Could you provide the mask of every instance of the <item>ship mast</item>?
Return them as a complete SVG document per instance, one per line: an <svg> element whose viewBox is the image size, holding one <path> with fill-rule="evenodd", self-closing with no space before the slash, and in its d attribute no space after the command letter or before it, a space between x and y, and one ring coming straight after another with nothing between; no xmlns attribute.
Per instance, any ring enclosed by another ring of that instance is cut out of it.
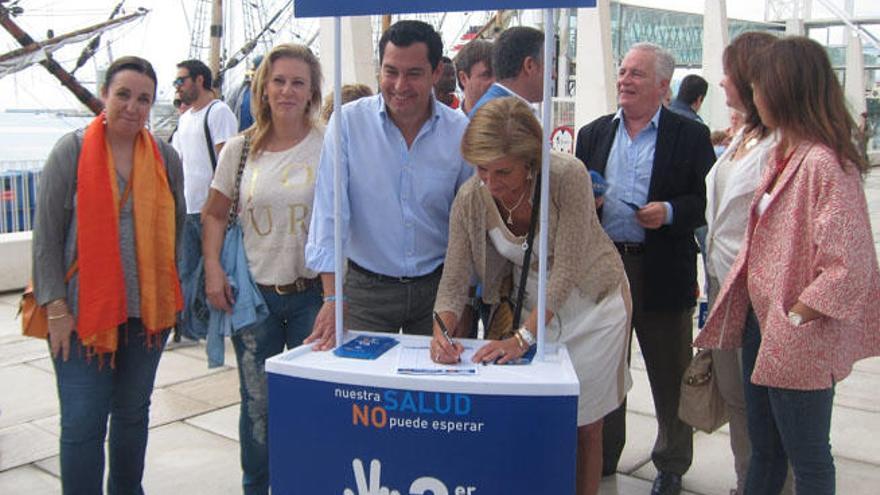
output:
<svg viewBox="0 0 880 495"><path fill-rule="evenodd" d="M103 103L77 81L75 77L54 60L51 55L47 54L44 60L38 62L42 65L68 89L73 93L75 97L97 115L103 111ZM13 12L2 5L3 1L0 1L0 25L5 29L25 48L32 47L38 43L15 23L12 19Z"/></svg>
<svg viewBox="0 0 880 495"><path fill-rule="evenodd" d="M210 40L209 67L215 80L220 72L220 58L223 34L223 0L213 0L212 11L212 19L210 27Z"/></svg>

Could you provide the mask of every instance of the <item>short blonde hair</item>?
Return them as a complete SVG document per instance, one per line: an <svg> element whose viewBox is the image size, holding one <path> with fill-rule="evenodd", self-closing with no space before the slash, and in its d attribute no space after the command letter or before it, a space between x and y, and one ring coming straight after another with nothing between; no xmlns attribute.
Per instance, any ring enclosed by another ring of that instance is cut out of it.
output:
<svg viewBox="0 0 880 495"><path fill-rule="evenodd" d="M461 142L461 151L464 159L474 165L485 165L506 158L514 158L523 161L531 171L539 166L541 160L543 132L540 124L529 106L516 97L506 97L493 100L480 107L474 115L466 130Z"/></svg>

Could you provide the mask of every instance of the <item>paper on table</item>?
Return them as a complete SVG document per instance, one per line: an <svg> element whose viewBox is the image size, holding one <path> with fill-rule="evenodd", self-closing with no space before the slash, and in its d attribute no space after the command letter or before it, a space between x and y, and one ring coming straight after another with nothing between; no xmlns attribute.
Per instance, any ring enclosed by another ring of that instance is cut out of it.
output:
<svg viewBox="0 0 880 495"><path fill-rule="evenodd" d="M412 347L402 346L399 351L397 373L402 374L425 375L475 375L479 372L477 365L471 361L477 349L473 347L465 347L459 363L453 364L442 364L434 362L430 356L430 348L426 346L422 347Z"/></svg>

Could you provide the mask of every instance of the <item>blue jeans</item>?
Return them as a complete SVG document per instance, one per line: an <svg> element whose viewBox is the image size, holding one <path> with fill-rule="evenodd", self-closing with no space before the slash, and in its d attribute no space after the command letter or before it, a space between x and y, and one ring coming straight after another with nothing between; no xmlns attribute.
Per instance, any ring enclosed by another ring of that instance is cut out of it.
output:
<svg viewBox="0 0 880 495"><path fill-rule="evenodd" d="M202 256L202 244L201 239L202 227L199 213L186 215L182 236L181 244L178 263L180 280L182 281L182 288L186 291L193 291L194 285L188 283ZM179 319L177 327L181 335L191 339L198 339L198 332L193 331L185 322ZM193 299L189 293L184 293L184 300L187 304Z"/></svg>
<svg viewBox="0 0 880 495"><path fill-rule="evenodd" d="M754 312L749 310L742 342L743 379L749 437L752 445L752 452L745 488L745 495L778 495L785 483L789 461L794 472L796 493L814 495L835 494L835 469L830 444L830 429L834 388L815 390L795 390L761 386L750 383L761 341L760 327Z"/></svg>
<svg viewBox="0 0 880 495"><path fill-rule="evenodd" d="M168 332L164 332L147 344L141 319L128 319L128 325L119 326L119 345L112 366L109 356L87 356L87 351L81 344L76 333L72 333L69 359L65 362L61 358L53 359L56 376L61 416L60 459L62 490L65 495L101 494L105 461L104 448L108 414L110 418L109 445L109 477L107 490L109 494L144 494L141 484L148 432L150 398L158 365Z"/></svg>
<svg viewBox="0 0 880 495"><path fill-rule="evenodd" d="M269 485L268 454L268 419L267 380L264 366L266 359L299 345L310 334L317 314L323 303L320 287L316 286L301 293L279 295L273 289L261 290L270 312L267 319L259 325L244 330L233 336L232 340L238 364L241 400L239 424L239 432L243 477L242 482L245 495L267 494Z"/></svg>

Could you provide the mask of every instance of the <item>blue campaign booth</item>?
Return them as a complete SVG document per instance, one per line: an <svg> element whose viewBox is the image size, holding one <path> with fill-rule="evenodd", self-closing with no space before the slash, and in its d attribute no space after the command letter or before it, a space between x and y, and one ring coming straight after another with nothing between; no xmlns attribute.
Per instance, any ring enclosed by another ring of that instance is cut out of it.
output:
<svg viewBox="0 0 880 495"><path fill-rule="evenodd" d="M476 494L571 495L575 493L576 417L579 384L565 347L544 343L544 322L539 320L536 359L529 365L479 367L477 375L433 376L397 374L398 355L403 347L428 347L428 337L398 335L401 343L375 360L346 359L329 352L314 352L306 345L267 360L269 404L270 482L275 495L472 495ZM419 12L491 10L515 8L545 8L545 60L553 60L552 7L595 7L595 0L454 0L413 2L409 0L296 0L296 17L335 17L335 67L341 67L339 16ZM540 209L538 314L544 314L546 303L547 209ZM550 63L544 73L544 176L549 178ZM342 295L342 234L336 221L336 295ZM336 342L348 341L359 332L343 332L342 305L336 305ZM335 217L341 216L339 157L335 157ZM335 113L340 111L341 74L334 73ZM549 181L542 181L541 204L549 203ZM341 148L341 134L326 137L337 140L337 149Z"/></svg>
<svg viewBox="0 0 880 495"><path fill-rule="evenodd" d="M414 376L397 374L398 354L403 346L428 346L428 337L400 335L401 343L374 361L338 358L331 352L314 352L303 346L268 360L270 456L271 487L274 494L337 494L366 495L390 494L411 495L546 494L574 494L578 381L565 347L549 346L545 359L525 366L481 366L474 376ZM479 346L482 342L462 340L465 345Z"/></svg>

